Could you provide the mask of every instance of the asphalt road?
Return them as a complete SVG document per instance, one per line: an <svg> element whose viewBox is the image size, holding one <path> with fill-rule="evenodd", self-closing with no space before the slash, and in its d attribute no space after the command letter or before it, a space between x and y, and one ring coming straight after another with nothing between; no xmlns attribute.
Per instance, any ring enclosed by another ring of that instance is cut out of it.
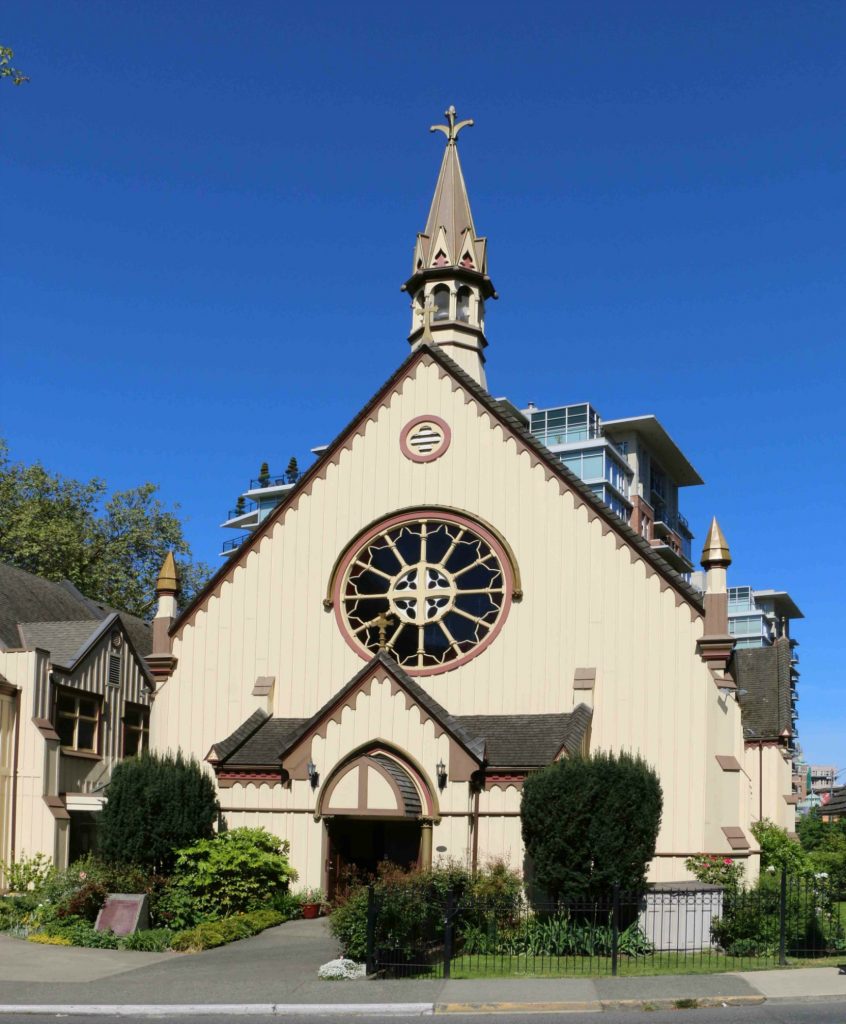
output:
<svg viewBox="0 0 846 1024"><path fill-rule="evenodd" d="M846 999L809 1002L776 1001L754 1006L653 1011L645 1015L649 1024L772 1024L846 1024ZM631 1011L609 1011L602 1013L516 1014L508 1013L461 1015L456 1014L438 1015L445 1024L557 1024L597 1024L597 1017L601 1015L601 1024L632 1024L645 1016L644 1010ZM357 1021L389 1021L393 1024L419 1024L421 1016L352 1016L339 1014L291 1016L278 1015L226 1017L222 1016L190 1015L168 1018L178 1024L223 1024L226 1020L246 1024L279 1024L282 1020L295 1024L346 1024ZM141 1017L88 1015L70 1016L56 1015L0 1014L0 1024L98 1024L145 1024L166 1018L146 1016Z"/></svg>

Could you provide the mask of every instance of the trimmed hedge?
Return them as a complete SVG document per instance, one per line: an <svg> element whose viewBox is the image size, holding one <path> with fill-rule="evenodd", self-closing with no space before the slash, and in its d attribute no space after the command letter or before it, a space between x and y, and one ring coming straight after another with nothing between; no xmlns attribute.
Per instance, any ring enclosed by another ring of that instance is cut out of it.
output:
<svg viewBox="0 0 846 1024"><path fill-rule="evenodd" d="M257 934L266 929L284 923L287 918L283 914L273 910L260 910L245 914L241 914L201 924L194 928L177 933L171 938L170 949L183 952L194 952L213 948Z"/></svg>

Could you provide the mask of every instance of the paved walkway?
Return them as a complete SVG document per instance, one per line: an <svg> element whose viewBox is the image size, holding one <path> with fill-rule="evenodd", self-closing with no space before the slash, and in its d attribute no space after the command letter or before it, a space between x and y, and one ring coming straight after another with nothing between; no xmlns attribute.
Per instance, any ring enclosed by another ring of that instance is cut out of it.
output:
<svg viewBox="0 0 846 1024"><path fill-rule="evenodd" d="M809 968L740 973L596 979L375 980L352 982L321 982L316 975L317 966L338 954L324 921L293 921L250 938L199 954L157 954L42 946L0 936L0 1005L125 1005L296 1004L301 1005L424 1004L446 1012L480 1006L589 1009L648 1004L658 1007L680 999L696 999L705 1002L752 1002L767 999L846 998L846 974L839 974L837 968Z"/></svg>

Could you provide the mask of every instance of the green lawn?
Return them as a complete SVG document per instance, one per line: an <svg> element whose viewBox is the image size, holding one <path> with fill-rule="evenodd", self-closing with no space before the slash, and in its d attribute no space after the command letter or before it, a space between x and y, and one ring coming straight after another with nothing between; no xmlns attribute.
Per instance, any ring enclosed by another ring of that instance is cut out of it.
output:
<svg viewBox="0 0 846 1024"><path fill-rule="evenodd" d="M611 959L601 957L570 957L566 958L530 957L464 956L452 961L451 978L458 979L509 977L601 977L611 975ZM650 956L634 958L620 957L618 963L618 976L647 976L677 974L699 974L770 969L778 967L778 957L733 957L705 952L696 954L658 953ZM843 956L835 958L789 958L787 967L832 966L845 961Z"/></svg>

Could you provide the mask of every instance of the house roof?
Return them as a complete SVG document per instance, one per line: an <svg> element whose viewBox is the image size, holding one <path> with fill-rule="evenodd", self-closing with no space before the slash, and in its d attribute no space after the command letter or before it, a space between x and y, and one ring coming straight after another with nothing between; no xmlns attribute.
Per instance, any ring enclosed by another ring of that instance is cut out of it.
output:
<svg viewBox="0 0 846 1024"><path fill-rule="evenodd" d="M793 731L790 664L791 654L790 641L785 637L780 637L769 647L739 649L734 651L731 672L737 684L741 715L745 738L750 741L781 739L786 732L792 735Z"/></svg>
<svg viewBox="0 0 846 1024"><path fill-rule="evenodd" d="M68 667L76 661L76 654L89 640L99 623L91 620L80 621L34 622L19 624L19 631L23 646L28 649L39 648L49 652L53 661L60 665Z"/></svg>
<svg viewBox="0 0 846 1024"><path fill-rule="evenodd" d="M55 663L69 666L103 627L106 620L118 616L136 652L142 657L150 653L152 646L151 627L140 618L115 609L86 597L69 581L49 581L13 566L0 563L0 648L38 647L48 651Z"/></svg>
<svg viewBox="0 0 846 1024"><path fill-rule="evenodd" d="M175 634L193 613L226 577L234 572L237 566L271 529L290 506L295 505L327 465L393 389L407 374L413 365L425 358L430 358L462 386L479 404L523 443L544 465L549 472L563 482L617 534L666 580L681 597L699 613L704 613L701 593L694 588L661 557L641 535L624 522L577 476L532 435L522 418L508 402L497 400L436 345L420 344L341 432L260 525L206 583L172 623L170 633Z"/></svg>
<svg viewBox="0 0 846 1024"><path fill-rule="evenodd" d="M389 657L380 652L337 694L311 718L272 718L264 710L257 710L229 736L212 747L208 759L220 767L277 767L287 753L327 715L331 713L361 681L371 675L378 664L387 669L408 694L467 749L481 765L484 761L497 768L538 767L551 763L562 750L570 754L577 752L591 720L592 711L582 703L570 714L452 716Z"/></svg>
<svg viewBox="0 0 846 1024"><path fill-rule="evenodd" d="M578 753L592 718L592 710L584 704L579 704L573 712L552 714L459 716L458 720L469 735L485 739L485 763L496 768L519 768L541 767L551 763L563 751L569 755Z"/></svg>
<svg viewBox="0 0 846 1024"><path fill-rule="evenodd" d="M837 814L842 816L846 816L846 785L832 790L830 799L826 804L822 805L822 812L828 814Z"/></svg>

